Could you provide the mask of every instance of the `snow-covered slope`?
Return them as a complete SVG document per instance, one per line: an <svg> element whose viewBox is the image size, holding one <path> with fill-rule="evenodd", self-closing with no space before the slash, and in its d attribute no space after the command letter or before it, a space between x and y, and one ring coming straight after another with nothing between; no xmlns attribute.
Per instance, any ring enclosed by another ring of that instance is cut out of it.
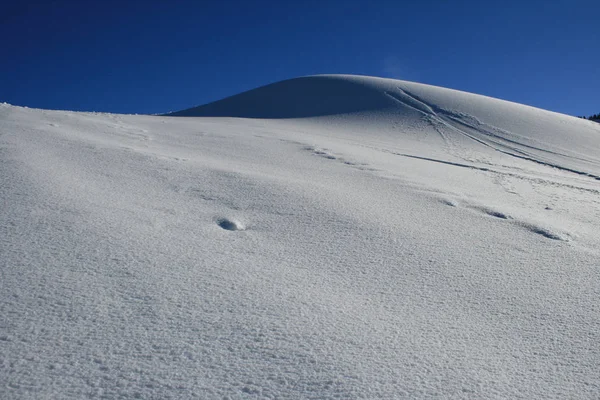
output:
<svg viewBox="0 0 600 400"><path fill-rule="evenodd" d="M0 104L0 398L33 398L597 398L600 394L600 309L600 124L486 97L414 83L366 77L332 75L302 78L278 83L177 114L191 117L117 115L35 110Z"/></svg>
<svg viewBox="0 0 600 400"><path fill-rule="evenodd" d="M574 125L571 117L505 101L458 91L410 82L369 77L337 75L323 75L298 78L269 85L212 103L170 114L174 116L193 116L263 118L294 118L328 116L342 114L358 114L363 117L370 116L368 125L372 128L374 118L384 129L396 121L417 123L425 119L449 145L466 138L505 153L518 157L526 158L579 172L600 178L600 166L597 156L600 152L597 127L579 123ZM557 156L561 163L555 163Z"/></svg>

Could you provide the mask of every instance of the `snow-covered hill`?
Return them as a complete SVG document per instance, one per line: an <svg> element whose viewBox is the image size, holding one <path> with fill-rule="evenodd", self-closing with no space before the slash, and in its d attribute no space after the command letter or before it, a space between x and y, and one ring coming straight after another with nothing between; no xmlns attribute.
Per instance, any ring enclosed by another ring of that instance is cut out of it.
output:
<svg viewBox="0 0 600 400"><path fill-rule="evenodd" d="M600 124L483 96L409 82L366 77L328 75L283 81L203 106L164 116L135 116L38 110L0 104L0 398L431 398L597 398L600 394L600 164Z"/></svg>

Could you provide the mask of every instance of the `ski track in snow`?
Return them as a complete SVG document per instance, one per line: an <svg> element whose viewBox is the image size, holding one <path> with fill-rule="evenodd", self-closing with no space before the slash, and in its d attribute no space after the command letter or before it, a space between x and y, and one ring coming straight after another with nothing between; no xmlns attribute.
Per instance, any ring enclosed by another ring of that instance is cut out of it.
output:
<svg viewBox="0 0 600 400"><path fill-rule="evenodd" d="M131 399L136 398L319 398L600 398L600 307L600 197L600 126L562 115L476 95L407 82L366 77L320 76L296 79L178 114L203 118L140 116L38 110L0 105L0 399L79 398Z"/></svg>
<svg viewBox="0 0 600 400"><path fill-rule="evenodd" d="M600 180L600 176L595 175L587 172L581 171L538 158L533 154L518 148L519 147L528 148L539 152L566 157L570 156L537 147L530 146L517 141L508 139L506 136L512 136L512 133L493 127L487 126L472 116L453 113L436 106L427 104L414 95L404 90L398 88L400 95L386 92L386 94L399 102L403 102L409 107L431 118L436 122L447 128L452 129L461 134L483 145L508 155L577 174ZM504 137L492 132L494 129L505 135ZM579 160L588 161L579 157L570 157ZM473 134L468 133L465 128L473 132ZM447 136L440 132L445 139ZM467 122L470 120L474 121L474 123Z"/></svg>

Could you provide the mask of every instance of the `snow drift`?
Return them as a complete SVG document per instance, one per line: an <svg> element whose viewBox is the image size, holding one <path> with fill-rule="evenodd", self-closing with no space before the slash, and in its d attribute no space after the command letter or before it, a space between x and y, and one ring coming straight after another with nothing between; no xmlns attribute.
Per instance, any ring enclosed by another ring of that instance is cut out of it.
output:
<svg viewBox="0 0 600 400"><path fill-rule="evenodd" d="M600 124L483 96L409 82L366 77L328 75L288 80L167 116L135 116L38 110L0 105L0 378L0 398L429 398L597 398L600 393L599 309L600 281Z"/></svg>

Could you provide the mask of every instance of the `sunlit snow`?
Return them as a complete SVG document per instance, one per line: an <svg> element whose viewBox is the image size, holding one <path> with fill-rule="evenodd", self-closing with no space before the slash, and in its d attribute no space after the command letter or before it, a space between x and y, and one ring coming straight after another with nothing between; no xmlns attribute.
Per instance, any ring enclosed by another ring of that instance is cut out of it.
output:
<svg viewBox="0 0 600 400"><path fill-rule="evenodd" d="M140 116L37 110L0 104L0 397L4 399L47 398L165 399L308 398L599 398L600 387L600 124L501 100L411 82L354 76L315 76L281 82L208 105L165 116Z"/></svg>

